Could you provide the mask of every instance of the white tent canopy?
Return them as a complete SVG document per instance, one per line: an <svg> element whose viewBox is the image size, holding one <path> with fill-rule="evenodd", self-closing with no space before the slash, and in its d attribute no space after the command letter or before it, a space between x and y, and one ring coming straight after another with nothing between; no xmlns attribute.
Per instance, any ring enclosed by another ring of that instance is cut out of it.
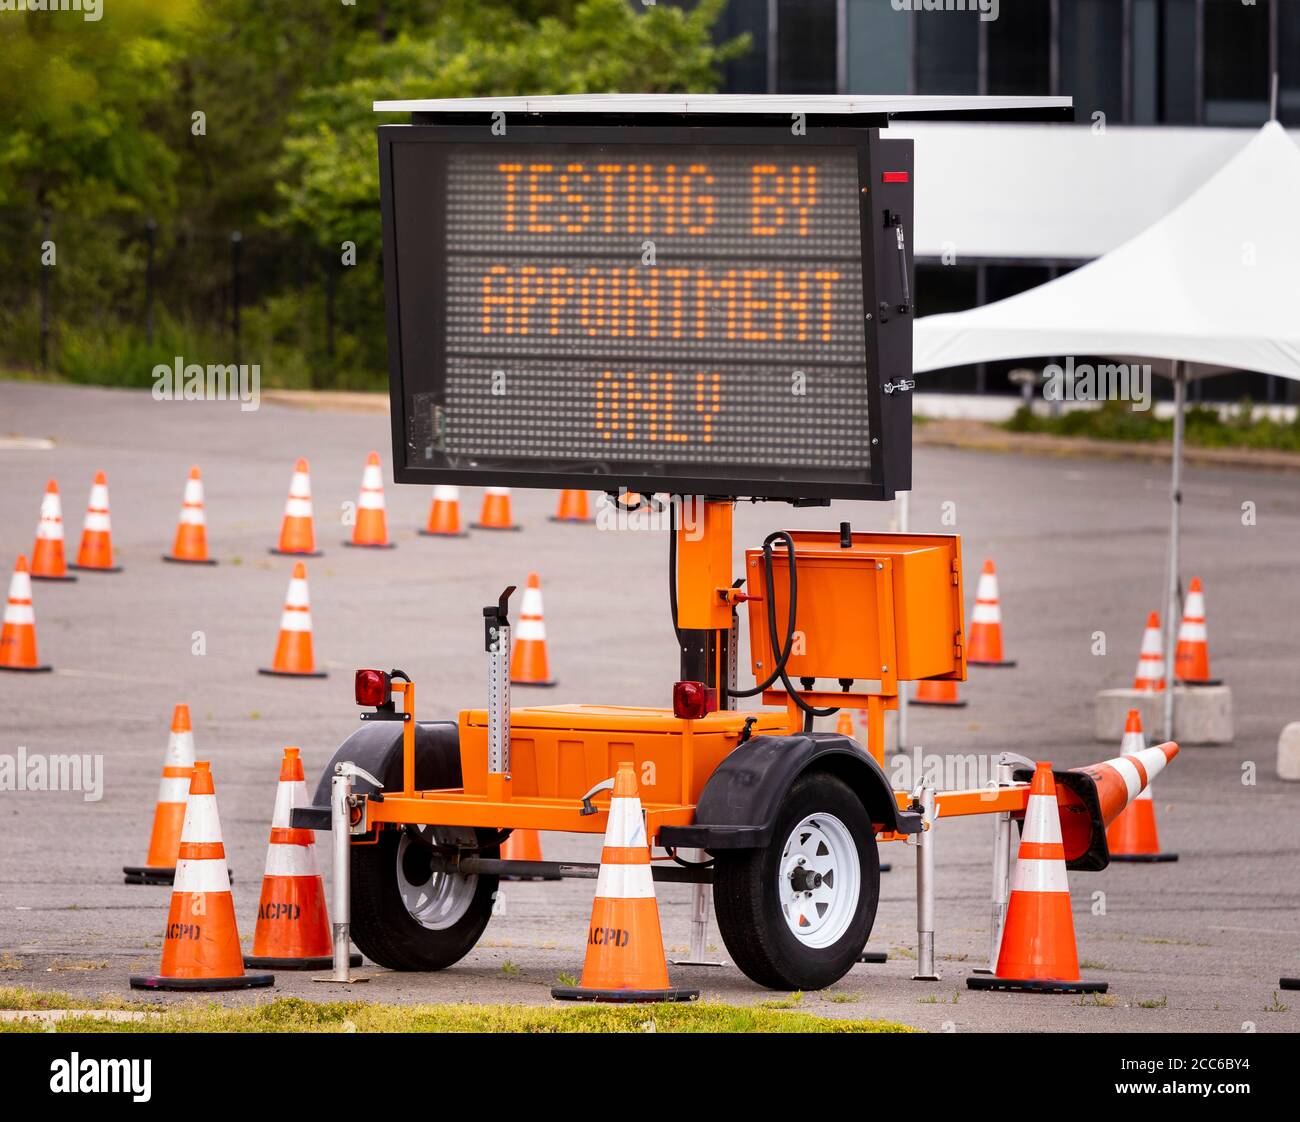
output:
<svg viewBox="0 0 1300 1122"><path fill-rule="evenodd" d="M985 361L1065 355L1100 355L1163 359L1264 372L1300 380L1300 151L1277 123L1271 122L1198 190L1145 231L1100 258L1056 280L1004 300L968 311L920 318L914 328L914 371L921 372Z"/></svg>

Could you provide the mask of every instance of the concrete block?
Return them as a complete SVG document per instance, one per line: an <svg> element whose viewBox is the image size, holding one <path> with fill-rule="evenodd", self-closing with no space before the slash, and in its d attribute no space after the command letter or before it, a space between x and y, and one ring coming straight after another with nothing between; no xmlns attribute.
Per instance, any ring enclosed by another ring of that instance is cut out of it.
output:
<svg viewBox="0 0 1300 1122"><path fill-rule="evenodd" d="M1278 744L1277 772L1280 779L1300 782L1300 722L1292 722L1285 726L1280 736Z"/></svg>
<svg viewBox="0 0 1300 1122"><path fill-rule="evenodd" d="M1227 685L1175 688L1175 722L1173 739L1181 745L1218 745L1231 743L1234 737L1231 690ZM1094 739L1119 745L1129 709L1136 708L1140 711L1144 730L1150 743L1162 738L1164 723L1164 694L1130 689L1100 690L1096 696L1094 720Z"/></svg>

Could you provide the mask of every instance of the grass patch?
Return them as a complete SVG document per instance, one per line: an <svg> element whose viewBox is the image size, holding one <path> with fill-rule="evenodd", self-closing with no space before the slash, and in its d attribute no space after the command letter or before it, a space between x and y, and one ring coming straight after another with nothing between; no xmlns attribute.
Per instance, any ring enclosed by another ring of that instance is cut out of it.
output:
<svg viewBox="0 0 1300 1122"><path fill-rule="evenodd" d="M1022 405L1001 427L1009 431L1145 443L1172 440L1173 420L1156 418L1153 410L1134 412L1127 401L1106 401L1096 408L1076 409L1054 417L1039 415ZM1293 422L1274 421L1266 416L1255 417L1255 404L1248 398L1243 398L1235 407L1223 411L1204 405L1189 406L1185 413L1185 441L1190 446L1213 448L1250 448L1300 452L1300 416Z"/></svg>
<svg viewBox="0 0 1300 1122"><path fill-rule="evenodd" d="M835 1033L908 1032L916 1031L896 1022L864 1019L834 1019L761 1007L737 1007L714 1003L669 1004L638 1006L523 1006L462 1004L409 1006L355 1002L313 1002L293 997L234 1007L196 1003L166 1007L161 1016L138 1022L112 1023L86 1018L69 1018L58 1023L61 1032L329 1032L634 1033L638 1032L741 1033L760 1032ZM13 988L0 988L0 1009L159 1008L108 998L99 1000ZM0 1031L42 1031L42 1026L25 1023L0 1023Z"/></svg>
<svg viewBox="0 0 1300 1122"><path fill-rule="evenodd" d="M1140 1000L1135 1003L1138 1008L1149 1009L1161 1009L1166 1008L1168 1004L1168 999L1166 995L1156 999Z"/></svg>

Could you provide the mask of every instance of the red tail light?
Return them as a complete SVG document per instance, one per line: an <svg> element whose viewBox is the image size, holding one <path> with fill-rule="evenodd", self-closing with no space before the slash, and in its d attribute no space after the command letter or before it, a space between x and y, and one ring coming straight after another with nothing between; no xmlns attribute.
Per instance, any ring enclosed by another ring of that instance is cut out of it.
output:
<svg viewBox="0 0 1300 1122"><path fill-rule="evenodd" d="M374 669L361 669L355 673L355 701L358 706L376 708L388 704L391 699L391 687L389 673Z"/></svg>
<svg viewBox="0 0 1300 1122"><path fill-rule="evenodd" d="M681 719L699 719L718 708L716 691L709 689L704 683L692 681L678 681L673 688L673 708L675 716Z"/></svg>

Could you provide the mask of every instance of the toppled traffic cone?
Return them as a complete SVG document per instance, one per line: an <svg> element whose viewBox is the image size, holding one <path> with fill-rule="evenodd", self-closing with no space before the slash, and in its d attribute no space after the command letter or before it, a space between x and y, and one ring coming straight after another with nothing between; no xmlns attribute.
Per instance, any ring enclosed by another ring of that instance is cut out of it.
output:
<svg viewBox="0 0 1300 1122"><path fill-rule="evenodd" d="M381 463L378 453L372 451L368 456L363 476L352 537L345 545L363 548L395 548L388 538Z"/></svg>
<svg viewBox="0 0 1300 1122"><path fill-rule="evenodd" d="M313 831L290 826L292 808L310 805L299 748L285 747L278 782L252 954L244 957L245 967L283 969L328 969L332 964L332 937L327 915L323 884L316 863ZM353 954L351 965L361 965L361 956Z"/></svg>
<svg viewBox="0 0 1300 1122"><path fill-rule="evenodd" d="M423 536L461 537L469 536L461 527L459 492L459 487L452 485L435 485L426 529L419 531Z"/></svg>
<svg viewBox="0 0 1300 1122"><path fill-rule="evenodd" d="M0 633L0 670L19 672L49 672L51 665L40 663L38 656L31 582L26 557L19 554L11 580Z"/></svg>
<svg viewBox="0 0 1300 1122"><path fill-rule="evenodd" d="M272 668L260 668L258 672L266 675L296 677L327 677L326 671L315 670L312 640L312 626L305 564L297 561L290 580L283 609L279 635Z"/></svg>
<svg viewBox="0 0 1300 1122"><path fill-rule="evenodd" d="M996 969L994 975L972 975L966 980L969 988L1024 992L1075 993L1106 992L1107 983L1083 981L1080 977L1055 783L1050 762L1038 762L1033 774Z"/></svg>
<svg viewBox="0 0 1300 1122"><path fill-rule="evenodd" d="M210 763L197 760L190 785L159 974L129 977L132 989L209 991L270 986L274 983L274 975L244 973Z"/></svg>
<svg viewBox="0 0 1300 1122"><path fill-rule="evenodd" d="M544 860L539 833L536 829L514 829L500 848L501 860L539 862ZM562 879L556 874L547 875L530 874L526 875L505 875L500 879L515 881L531 880L538 881Z"/></svg>
<svg viewBox="0 0 1300 1122"><path fill-rule="evenodd" d="M655 1002L695 1000L700 991L670 988L644 823L633 764L626 761L619 764L613 787L581 982L578 987L552 987L551 994L556 999L613 1002Z"/></svg>
<svg viewBox="0 0 1300 1122"><path fill-rule="evenodd" d="M1109 826L1107 830L1107 842L1111 860L1134 862L1169 862L1178 860L1177 854L1160 852L1154 800L1148 783ZM1122 756L1139 756L1146 747L1139 710L1130 708L1120 748Z"/></svg>
<svg viewBox="0 0 1300 1122"><path fill-rule="evenodd" d="M162 556L165 561L180 563L213 565L217 562L208 556L203 485L199 466L192 466L186 484L172 553Z"/></svg>
<svg viewBox="0 0 1300 1122"><path fill-rule="evenodd" d="M1143 635L1133 688L1137 690L1156 691L1165 689L1163 644L1158 613L1153 611L1149 615Z"/></svg>
<svg viewBox="0 0 1300 1122"><path fill-rule="evenodd" d="M915 693L909 701L911 705L953 707L965 707L967 702L959 699L957 681L949 679L923 679L917 682Z"/></svg>
<svg viewBox="0 0 1300 1122"><path fill-rule="evenodd" d="M511 510L511 494L509 488L487 487L485 492L479 520L471 525L473 529L516 531L522 528L513 522Z"/></svg>
<svg viewBox="0 0 1300 1122"><path fill-rule="evenodd" d="M126 884L145 885L173 885L190 783L194 772L195 747L189 710L187 704L181 703L175 706L166 750L145 866L128 866L123 868Z"/></svg>
<svg viewBox="0 0 1300 1122"><path fill-rule="evenodd" d="M321 556L316 547L308 460L300 458L296 462L284 513L279 541L271 553L304 556Z"/></svg>
<svg viewBox="0 0 1300 1122"><path fill-rule="evenodd" d="M519 622L514 630L510 669L511 684L542 687L554 687L558 682L549 678L542 596L538 573L529 573L521 604Z"/></svg>
<svg viewBox="0 0 1300 1122"><path fill-rule="evenodd" d="M106 476L102 471L96 474L91 489L76 563L70 567L80 570L108 572L120 572L122 567L114 565L111 538L111 524Z"/></svg>
<svg viewBox="0 0 1300 1122"><path fill-rule="evenodd" d="M557 505L556 513L551 517L551 521L566 523L587 523L593 521L589 510L588 493L584 490L565 489L561 491Z"/></svg>
<svg viewBox="0 0 1300 1122"><path fill-rule="evenodd" d="M994 562L990 559L985 560L977 588L976 602L971 619L967 660L968 664L1002 667L1011 667L1016 665L1015 661L1005 659L1004 654L998 588Z"/></svg>
<svg viewBox="0 0 1300 1122"><path fill-rule="evenodd" d="M31 578L37 580L64 581L75 581L78 577L69 573L66 565L60 495L56 480L50 479L43 497L31 564Z"/></svg>
<svg viewBox="0 0 1300 1122"><path fill-rule="evenodd" d="M1193 576L1190 582L1175 650L1175 676L1178 682L1189 685L1220 685L1221 681L1211 678L1210 669L1204 595L1200 579Z"/></svg>

